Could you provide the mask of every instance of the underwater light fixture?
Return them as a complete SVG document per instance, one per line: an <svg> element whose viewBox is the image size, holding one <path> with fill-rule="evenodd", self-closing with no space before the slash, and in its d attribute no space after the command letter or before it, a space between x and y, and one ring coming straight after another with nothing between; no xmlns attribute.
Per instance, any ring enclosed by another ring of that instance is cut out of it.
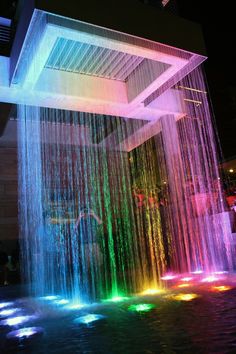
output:
<svg viewBox="0 0 236 354"><path fill-rule="evenodd" d="M105 316L97 314L87 314L87 315L79 317L74 320L74 323L89 324L96 321L106 318Z"/></svg>
<svg viewBox="0 0 236 354"><path fill-rule="evenodd" d="M177 275L167 274L162 277L160 278L163 280L172 280L176 278L176 276Z"/></svg>
<svg viewBox="0 0 236 354"><path fill-rule="evenodd" d="M231 286L227 286L221 285L223 286L215 286L211 289L214 291L215 291L221 292L230 290L233 288Z"/></svg>
<svg viewBox="0 0 236 354"><path fill-rule="evenodd" d="M217 281L220 279L216 277L212 275L213 276L209 276L202 279L202 282L212 282Z"/></svg>
<svg viewBox="0 0 236 354"><path fill-rule="evenodd" d="M21 310L20 308L14 308L10 309L5 309L1 311L0 312L0 316L3 317L12 315L17 312Z"/></svg>
<svg viewBox="0 0 236 354"><path fill-rule="evenodd" d="M49 296L44 296L39 298L39 299L44 300L50 300L48 301L52 300L56 300L60 297L57 295L47 295Z"/></svg>
<svg viewBox="0 0 236 354"><path fill-rule="evenodd" d="M129 299L130 299L130 297L122 296L112 296L114 297L103 300L103 302L120 302L125 301Z"/></svg>
<svg viewBox="0 0 236 354"><path fill-rule="evenodd" d="M44 331L43 328L39 327L25 327L27 328L22 328L18 330L12 331L7 334L7 339L17 339L21 340L23 339L27 339L30 337L34 337L40 335L42 335Z"/></svg>
<svg viewBox="0 0 236 354"><path fill-rule="evenodd" d="M175 295L172 297L174 300L181 301L190 301L198 297L199 297L199 295L192 293L188 293L190 294L179 294Z"/></svg>
<svg viewBox="0 0 236 354"><path fill-rule="evenodd" d="M142 294L139 295L154 295L163 293L164 291L163 289L153 288L149 288L147 289L140 293Z"/></svg>
<svg viewBox="0 0 236 354"><path fill-rule="evenodd" d="M181 279L181 281L188 282L192 280L192 277L185 277Z"/></svg>
<svg viewBox="0 0 236 354"><path fill-rule="evenodd" d="M13 304L13 302L2 302L4 303L0 303L0 309L14 305Z"/></svg>
<svg viewBox="0 0 236 354"><path fill-rule="evenodd" d="M140 313L144 312L148 312L155 308L155 305L153 304L134 304L130 306L129 306L128 310L131 311L136 312L140 312Z"/></svg>
<svg viewBox="0 0 236 354"><path fill-rule="evenodd" d="M17 316L15 317L11 317L7 319L0 321L0 325L11 326L15 326L20 325L33 319L35 319L35 316Z"/></svg>
<svg viewBox="0 0 236 354"><path fill-rule="evenodd" d="M69 303L69 300L65 299L61 299L59 300L55 300L54 303L58 305L65 305Z"/></svg>

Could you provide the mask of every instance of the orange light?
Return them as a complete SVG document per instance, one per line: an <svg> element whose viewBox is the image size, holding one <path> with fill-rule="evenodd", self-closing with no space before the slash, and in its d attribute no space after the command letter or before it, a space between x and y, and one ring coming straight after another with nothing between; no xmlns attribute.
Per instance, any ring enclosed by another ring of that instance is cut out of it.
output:
<svg viewBox="0 0 236 354"><path fill-rule="evenodd" d="M191 284L187 283L182 283L184 284L180 284L176 287L181 288L185 288L191 286Z"/></svg>
<svg viewBox="0 0 236 354"><path fill-rule="evenodd" d="M212 288L214 291L220 291L218 292L227 291L233 288L229 286L216 286Z"/></svg>

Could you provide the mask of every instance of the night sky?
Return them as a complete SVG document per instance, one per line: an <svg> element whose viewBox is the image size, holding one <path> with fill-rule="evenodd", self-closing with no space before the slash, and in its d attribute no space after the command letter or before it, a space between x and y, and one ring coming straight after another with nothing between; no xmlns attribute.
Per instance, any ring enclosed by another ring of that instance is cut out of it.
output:
<svg viewBox="0 0 236 354"><path fill-rule="evenodd" d="M208 60L204 64L211 96L216 122L220 139L223 155L226 159L236 155L236 67L236 39L236 25L235 10L233 10L233 1L187 0L178 0L178 9L181 16L202 24L207 51Z"/></svg>

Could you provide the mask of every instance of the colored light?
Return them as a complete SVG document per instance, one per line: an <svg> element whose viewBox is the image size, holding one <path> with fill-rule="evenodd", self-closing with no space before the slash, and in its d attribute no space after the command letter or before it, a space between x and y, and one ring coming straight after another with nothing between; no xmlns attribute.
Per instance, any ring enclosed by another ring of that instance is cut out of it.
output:
<svg viewBox="0 0 236 354"><path fill-rule="evenodd" d="M168 274L160 278L163 280L171 280L176 278L176 276L171 274Z"/></svg>
<svg viewBox="0 0 236 354"><path fill-rule="evenodd" d="M13 302L3 302L5 303L0 303L0 309L14 305L13 304Z"/></svg>
<svg viewBox="0 0 236 354"><path fill-rule="evenodd" d="M202 274L204 272L201 270L196 270L191 273L193 274Z"/></svg>
<svg viewBox="0 0 236 354"><path fill-rule="evenodd" d="M198 297L200 297L196 294L192 293L188 294L180 294L173 296L173 299L180 301L190 301Z"/></svg>
<svg viewBox="0 0 236 354"><path fill-rule="evenodd" d="M154 307L155 309L155 305L151 304L137 304L129 306L128 310L130 311L139 312L148 312L152 310Z"/></svg>
<svg viewBox="0 0 236 354"><path fill-rule="evenodd" d="M215 271L214 274L225 274L229 272L226 271Z"/></svg>
<svg viewBox="0 0 236 354"><path fill-rule="evenodd" d="M43 333L43 329L40 327L26 327L28 328L24 328L10 332L7 334L7 338L10 339L18 338L19 339L30 338L28 337L35 336L37 334L41 334Z"/></svg>
<svg viewBox="0 0 236 354"><path fill-rule="evenodd" d="M12 309L7 309L0 311L0 316L9 316L21 310L18 308L14 308Z"/></svg>
<svg viewBox="0 0 236 354"><path fill-rule="evenodd" d="M229 172L232 173L235 171L233 169L229 169Z"/></svg>
<svg viewBox="0 0 236 354"><path fill-rule="evenodd" d="M91 323L105 318L106 317L102 315L92 314L87 314L89 315L82 316L74 320L75 323L89 324Z"/></svg>
<svg viewBox="0 0 236 354"><path fill-rule="evenodd" d="M55 300L54 303L58 305L64 305L69 303L69 300L63 299L59 300Z"/></svg>
<svg viewBox="0 0 236 354"><path fill-rule="evenodd" d="M154 295L159 294L165 292L161 289L150 288L145 290L140 294L143 295Z"/></svg>
<svg viewBox="0 0 236 354"><path fill-rule="evenodd" d="M40 299L45 300L55 300L59 298L59 296L53 295L47 295L49 296L40 297Z"/></svg>
<svg viewBox="0 0 236 354"><path fill-rule="evenodd" d="M213 276L209 276L207 277L202 279L202 282L213 282L219 280L217 277Z"/></svg>
<svg viewBox="0 0 236 354"><path fill-rule="evenodd" d="M185 284L180 284L176 287L181 288L185 288L190 286L192 284L188 284L184 283Z"/></svg>
<svg viewBox="0 0 236 354"><path fill-rule="evenodd" d="M80 304L74 304L66 306L65 305L65 309L74 310L78 310L84 307L86 305Z"/></svg>
<svg viewBox="0 0 236 354"><path fill-rule="evenodd" d="M108 299L103 300L103 302L120 302L125 301L129 299L130 299L130 297L116 296L113 297Z"/></svg>
<svg viewBox="0 0 236 354"><path fill-rule="evenodd" d="M227 291L232 289L232 287L228 286L217 286L213 287L213 290L215 291L224 292L222 291Z"/></svg>
<svg viewBox="0 0 236 354"><path fill-rule="evenodd" d="M34 318L34 316L19 316L15 317L12 317L5 320L0 321L0 323L1 325L14 326L22 324Z"/></svg>
<svg viewBox="0 0 236 354"><path fill-rule="evenodd" d="M185 277L180 280L183 281L188 282L192 280L192 277Z"/></svg>

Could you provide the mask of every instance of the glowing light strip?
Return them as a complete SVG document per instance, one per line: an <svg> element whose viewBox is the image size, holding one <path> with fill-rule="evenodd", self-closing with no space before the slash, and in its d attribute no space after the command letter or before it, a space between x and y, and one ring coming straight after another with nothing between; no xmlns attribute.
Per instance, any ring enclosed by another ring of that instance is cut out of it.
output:
<svg viewBox="0 0 236 354"><path fill-rule="evenodd" d="M179 88L191 91L202 93L207 94L207 93L208 92L197 89L184 86L180 86L182 85L178 86L178 88Z"/></svg>
<svg viewBox="0 0 236 354"><path fill-rule="evenodd" d="M184 101L198 104L199 105L203 103L200 101L190 99L186 99L185 97Z"/></svg>

